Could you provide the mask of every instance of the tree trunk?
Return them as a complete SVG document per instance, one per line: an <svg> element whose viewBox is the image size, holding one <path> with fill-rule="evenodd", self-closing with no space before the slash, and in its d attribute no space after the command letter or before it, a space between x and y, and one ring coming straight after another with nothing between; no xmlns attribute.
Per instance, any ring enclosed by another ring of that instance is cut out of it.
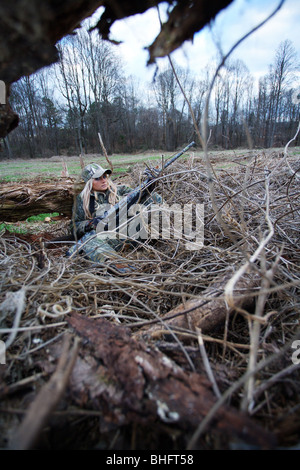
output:
<svg viewBox="0 0 300 470"><path fill-rule="evenodd" d="M185 371L155 347L133 338L129 330L125 326L117 325L103 318L95 319L88 318L72 311L67 318L69 325L81 339L78 355L69 380L67 401L87 410L101 411L100 432L105 432L132 424L151 426L157 431L161 425L166 430L166 426L172 427L187 436L194 432L216 402L210 383L204 374ZM223 405L217 411L207 431L232 443L237 439L260 448L271 449L275 443L274 437L268 432L259 427L253 420L232 407ZM61 340L51 347L51 356L58 360L62 355L64 342ZM55 365L46 360L40 366L46 371L51 372Z"/></svg>
<svg viewBox="0 0 300 470"><path fill-rule="evenodd" d="M2 186L0 193L0 221L13 222L25 220L30 216L45 213L58 212L62 215L71 217L74 197L83 187L84 184L78 184L75 180L68 178L61 178L60 180L52 182L38 183L36 181L31 183L10 183Z"/></svg>

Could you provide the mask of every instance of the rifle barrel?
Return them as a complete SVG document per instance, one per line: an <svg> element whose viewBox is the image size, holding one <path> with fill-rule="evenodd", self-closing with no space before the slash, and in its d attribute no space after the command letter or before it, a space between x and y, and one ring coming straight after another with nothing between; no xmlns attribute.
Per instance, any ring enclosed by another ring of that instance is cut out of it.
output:
<svg viewBox="0 0 300 470"><path fill-rule="evenodd" d="M189 144L182 150L177 154L170 160L167 162L166 163L163 168L164 169L168 167L170 165L183 154L192 146L196 144L195 143L194 141Z"/></svg>

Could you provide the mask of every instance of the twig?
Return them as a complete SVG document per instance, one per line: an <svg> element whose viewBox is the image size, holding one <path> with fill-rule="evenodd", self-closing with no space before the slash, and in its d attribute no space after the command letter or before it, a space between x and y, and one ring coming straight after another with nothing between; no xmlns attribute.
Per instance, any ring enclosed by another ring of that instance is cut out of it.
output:
<svg viewBox="0 0 300 470"><path fill-rule="evenodd" d="M224 290L225 294L225 298L229 306L234 307L234 303L233 294L234 287L237 282L247 270L258 258L261 253L270 241L274 234L274 229L269 216L269 180L267 177L266 184L266 192L267 196L266 205L267 208L265 217L269 228L269 232L266 237L262 240L260 244L253 254L245 264L239 268L239 270L232 277L228 282Z"/></svg>
<svg viewBox="0 0 300 470"><path fill-rule="evenodd" d="M287 158L288 156L288 148L292 141L296 140L296 139L300 131L300 120L298 126L298 127L296 132L294 136L286 145L284 149L284 157L285 161L289 168L291 173L298 179L300 178L292 169L289 163Z"/></svg>
<svg viewBox="0 0 300 470"><path fill-rule="evenodd" d="M113 165L111 161L109 160L107 152L102 139L100 132L98 132L98 135L101 147L103 151L105 157L109 165L112 172L113 172Z"/></svg>
<svg viewBox="0 0 300 470"><path fill-rule="evenodd" d="M212 370L207 356L203 340L203 337L200 328L196 328L196 329L198 340L200 351L204 366L209 379L211 381L214 392L217 398L221 398L221 395Z"/></svg>
<svg viewBox="0 0 300 470"><path fill-rule="evenodd" d="M278 382L284 377L291 374L300 368L300 364L292 364L285 368L286 369L280 370L277 374L273 375L272 375L270 379L264 382L257 387L254 393L254 398L257 400L259 396L263 393L269 388L271 387Z"/></svg>
<svg viewBox="0 0 300 470"><path fill-rule="evenodd" d="M79 343L79 339L75 336L73 348L70 351L71 336L66 336L63 346L62 353L56 370L47 384L43 387L30 407L26 416L13 439L10 448L14 450L27 450L33 448L49 416L59 401L67 385L69 377L71 373L77 357Z"/></svg>
<svg viewBox="0 0 300 470"><path fill-rule="evenodd" d="M9 308L14 307L16 308L16 312L14 320L13 326L10 330L9 336L5 343L6 350L11 346L15 339L21 319L22 314L25 308L25 302L26 298L25 294L26 288L22 288L15 293L13 293L5 300L1 306L4 310L9 307L5 307L6 303L10 303Z"/></svg>
<svg viewBox="0 0 300 470"><path fill-rule="evenodd" d="M293 339L282 348L281 351L275 353L265 359L261 360L256 366L255 370L248 371L240 377L237 381L232 384L216 403L202 421L194 433L187 446L187 450L191 450L195 448L197 441L205 430L221 406L230 398L232 394L240 388L253 374L258 372L283 355L286 351L290 349L293 342L299 335L299 332L297 332Z"/></svg>
<svg viewBox="0 0 300 470"><path fill-rule="evenodd" d="M265 257L263 253L262 260L262 271L263 275L262 282L262 289L264 292L258 295L255 313L255 317L260 318L264 315L263 314L268 295L267 293L273 278L275 269L279 261L280 257L278 255L277 259L271 269L267 270L266 269ZM249 373L251 371L255 371L257 361L261 324L259 321L249 319L250 341L250 351L248 369ZM242 411L251 411L254 406L255 375L253 372L246 383L245 392L241 405Z"/></svg>

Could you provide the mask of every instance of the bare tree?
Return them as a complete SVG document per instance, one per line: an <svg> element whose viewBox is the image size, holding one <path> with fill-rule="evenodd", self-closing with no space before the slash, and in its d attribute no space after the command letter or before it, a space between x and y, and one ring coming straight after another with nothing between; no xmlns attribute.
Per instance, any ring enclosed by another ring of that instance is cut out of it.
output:
<svg viewBox="0 0 300 470"><path fill-rule="evenodd" d="M168 151L173 151L178 146L179 142L178 143L179 130L183 120L186 104L182 97L179 87L171 67L170 67L159 74L152 85L154 92L157 104L161 112L162 118L163 136L162 143ZM179 77L182 85L186 90L192 89L188 72L176 66L176 73Z"/></svg>
<svg viewBox="0 0 300 470"><path fill-rule="evenodd" d="M78 36L73 37L64 41L59 45L60 57L58 68L59 73L57 77L61 93L66 100L69 114L73 119L68 121L72 123L72 124L76 137L76 141L79 152L82 153L87 150L87 146L84 129L84 120L88 105L88 94L84 65L79 59L80 43Z"/></svg>
<svg viewBox="0 0 300 470"><path fill-rule="evenodd" d="M12 102L20 118L20 124L19 129L16 130L15 135L16 139L20 139L24 141L30 158L33 158L39 156L43 156L42 135L41 101L36 82L36 75L32 75L30 76L25 76L13 85L11 96Z"/></svg>
<svg viewBox="0 0 300 470"><path fill-rule="evenodd" d="M190 72L175 66L175 75L171 67L156 75L154 83L144 86L141 95L132 77L125 77L115 47L88 31L88 23L74 36L66 38L59 44L61 62L30 77L25 77L12 86L11 101L20 118L20 125L4 142L4 151L1 156L48 156L52 153L69 152L87 153L100 150L98 136L100 132L108 152L132 152L142 149L165 149L170 151L195 138L195 129L190 114L191 108L198 127L203 119L206 97L214 71L211 64L203 68L202 74L194 78ZM296 131L299 119L299 106L292 101L292 79L296 61L295 49L290 41L283 41L277 50L268 74L260 79L257 93L254 89L252 77L242 61L226 61L226 67L221 68L215 79L208 119L211 132L210 145L217 145L223 148L233 148L244 145L264 146L283 145L287 138ZM187 107L175 76L177 74L191 107ZM52 71L56 74L53 80Z"/></svg>
<svg viewBox="0 0 300 470"><path fill-rule="evenodd" d="M40 70L36 75L37 77L37 84L41 98L43 134L43 145L51 154L54 151L57 156L60 152L59 129L63 121L62 111L54 94L56 87L54 69L53 67L49 67ZM53 149L51 153L50 149Z"/></svg>
<svg viewBox="0 0 300 470"><path fill-rule="evenodd" d="M266 120L265 147L270 147L273 145L277 122L279 115L279 111L282 97L286 87L290 84L290 80L292 73L295 69L296 53L291 41L287 40L281 42L276 52L274 61L270 68L268 77L269 93L269 102Z"/></svg>
<svg viewBox="0 0 300 470"><path fill-rule="evenodd" d="M230 85L229 89L230 107L229 129L228 133L231 146L234 147L241 145L241 141L243 136L241 121L245 115L245 99L250 96L251 96L252 80L248 69L240 59L231 63L229 70L230 74Z"/></svg>
<svg viewBox="0 0 300 470"><path fill-rule="evenodd" d="M108 150L112 149L113 138L110 131L112 123L116 120L115 107L111 105L120 94L123 83L123 77L122 62L112 45L105 41L100 39L95 31L88 32L90 22L85 22L85 28L78 31L78 49L80 61L84 64L85 74L85 78L89 91L88 95L89 107L93 106L92 112L93 118L94 135L97 136L99 131L100 132Z"/></svg>

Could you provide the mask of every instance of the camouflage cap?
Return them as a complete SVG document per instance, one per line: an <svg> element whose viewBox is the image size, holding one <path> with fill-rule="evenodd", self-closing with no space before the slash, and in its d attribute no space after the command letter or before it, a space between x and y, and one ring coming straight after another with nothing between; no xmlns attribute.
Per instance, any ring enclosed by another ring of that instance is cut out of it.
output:
<svg viewBox="0 0 300 470"><path fill-rule="evenodd" d="M111 174L113 172L109 169L106 169L99 165L94 163L90 164L88 164L83 170L81 175L84 181L86 182L92 178L96 178L100 177L105 173Z"/></svg>

